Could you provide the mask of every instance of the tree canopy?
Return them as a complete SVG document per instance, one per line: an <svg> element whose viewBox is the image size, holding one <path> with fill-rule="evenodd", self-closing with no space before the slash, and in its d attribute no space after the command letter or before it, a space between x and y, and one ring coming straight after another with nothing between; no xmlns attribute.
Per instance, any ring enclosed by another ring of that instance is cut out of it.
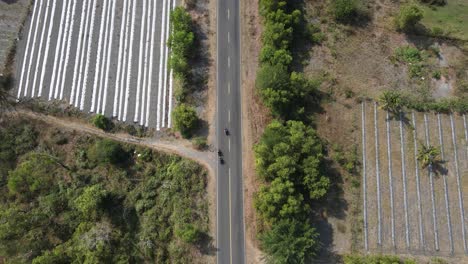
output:
<svg viewBox="0 0 468 264"><path fill-rule="evenodd" d="M310 226L310 224L294 220L283 220L272 226L271 230L266 232L259 237L263 248L268 255L267 259L269 263L280 264L288 263L289 264L304 264L309 258L314 256L319 249L318 234L314 228Z"/></svg>
<svg viewBox="0 0 468 264"><path fill-rule="evenodd" d="M265 130L259 142L254 148L256 155L256 168L259 175L269 181L279 178L293 182L297 186L304 187L309 197L313 199L318 199L325 195L330 184L329 178L323 175L321 164L324 156L322 144L315 131L311 128L299 121L287 121L284 125L278 121L273 121Z"/></svg>

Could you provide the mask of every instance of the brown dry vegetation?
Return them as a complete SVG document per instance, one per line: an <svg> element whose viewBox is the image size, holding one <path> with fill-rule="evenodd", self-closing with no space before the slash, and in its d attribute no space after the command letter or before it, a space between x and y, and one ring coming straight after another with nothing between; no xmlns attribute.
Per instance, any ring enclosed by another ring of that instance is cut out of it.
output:
<svg viewBox="0 0 468 264"><path fill-rule="evenodd" d="M468 53L459 43L425 37L408 35L396 32L393 26L392 16L398 11L399 3L388 0L369 0L364 8L369 16L369 20L357 25L344 25L335 23L328 13L328 1L309 1L305 4L309 21L318 24L327 37L321 45L311 47L309 55L310 59L302 63L306 66L304 70L310 78L319 78L324 81L321 88L330 98L323 104L324 112L317 117L317 128L321 136L328 142L341 146L345 152L357 147L361 154L360 109L357 103L359 98L377 98L383 90L395 89L419 96L431 96L437 98L457 95L457 85L468 79L465 71L468 59ZM360 229L352 230L356 223L361 223L362 219L360 209L362 205L361 192L354 188L352 182L361 178L359 174L353 176L337 166L338 170L342 176L343 201L345 212L342 218L328 214L327 222L332 225L332 240L330 250L339 254L361 249L363 241L355 236L362 236ZM412 78L408 76L407 66L395 61L394 56L395 49L406 45L414 46L427 54L426 67L428 72L439 70L443 73L439 81L431 77L429 73L422 78ZM400 175L396 183L401 189L401 159L394 159L394 175ZM369 157L375 157L374 142L370 142L367 148ZM373 115L368 115L367 126L373 134ZM394 154L399 154L399 138L394 138ZM440 56L433 55L431 46L440 48ZM381 172L388 167L381 154ZM406 166L415 164L409 155ZM375 181L368 188L375 194ZM375 166L375 162L367 165L369 170L373 170ZM382 173L381 182L386 183L386 174ZM414 171L407 171L407 177L413 177ZM384 231L388 232L389 222L385 222ZM413 179L411 178L409 191L413 191ZM385 127L380 127L379 135L384 132ZM397 217L401 218L403 211L398 211ZM368 221L375 223L375 216ZM377 206L373 199L370 205ZM403 197L394 197L402 201ZM379 153L387 153L380 149ZM347 231L341 233L338 229Z"/></svg>
<svg viewBox="0 0 468 264"><path fill-rule="evenodd" d="M246 257L247 263L262 263L262 255L258 247L258 242L256 238L257 230L257 220L253 206L253 196L260 186L255 171L255 162L253 150L253 146L257 143L264 129L269 122L271 118L266 107L261 104L261 101L255 93L255 81L258 64L258 57L260 49L261 23L258 14L258 0L254 1L241 1L241 39L242 43L241 66L242 90L242 102L243 166L244 188L244 209L246 233L245 235L246 251Z"/></svg>

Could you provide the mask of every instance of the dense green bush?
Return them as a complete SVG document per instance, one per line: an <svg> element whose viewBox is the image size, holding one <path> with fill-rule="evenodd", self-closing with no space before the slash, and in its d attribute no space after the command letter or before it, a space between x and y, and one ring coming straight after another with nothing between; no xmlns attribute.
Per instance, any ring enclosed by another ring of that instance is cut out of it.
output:
<svg viewBox="0 0 468 264"><path fill-rule="evenodd" d="M175 230L175 234L186 243L197 243L201 238L202 232L191 224L186 224L181 227L180 227Z"/></svg>
<svg viewBox="0 0 468 264"><path fill-rule="evenodd" d="M108 131L112 129L112 121L105 116L101 114L96 114L92 119L92 124L96 127L105 131Z"/></svg>
<svg viewBox="0 0 468 264"><path fill-rule="evenodd" d="M359 8L358 4L358 0L332 0L331 3L330 10L335 20L344 23L349 23L358 16Z"/></svg>
<svg viewBox="0 0 468 264"><path fill-rule="evenodd" d="M311 128L299 121L287 121L285 126L278 121L274 121L267 126L259 142L254 148L256 156L256 168L259 175L267 181L272 181L277 178L281 178L292 182L297 186L306 191L308 197L314 199L318 199L322 197L326 194L330 183L329 178L323 174L322 161L324 157L322 144L315 131Z"/></svg>
<svg viewBox="0 0 468 264"><path fill-rule="evenodd" d="M190 138L199 125L199 119L196 112L194 108L185 104L179 104L173 111L174 129L178 130L184 138Z"/></svg>
<svg viewBox="0 0 468 264"><path fill-rule="evenodd" d="M407 32L413 30L423 17L423 12L421 8L414 4L403 4L400 9L399 12L395 18L395 24L397 29L403 31Z"/></svg>
<svg viewBox="0 0 468 264"><path fill-rule="evenodd" d="M290 180L279 178L277 178L272 181L270 185L262 186L256 195L254 204L257 211L264 220L269 224L275 224L282 219L292 219L303 220L307 217L307 213L310 209L308 205L304 203L304 199L302 194L297 192L293 184Z"/></svg>
<svg viewBox="0 0 468 264"><path fill-rule="evenodd" d="M415 47L409 46L401 46L403 47L398 47L395 51L395 55L398 60L403 62L412 63L417 63L422 61L422 55L420 50Z"/></svg>
<svg viewBox="0 0 468 264"><path fill-rule="evenodd" d="M283 220L272 226L272 228L264 233L259 238L261 242L263 250L268 254L267 259L269 264L270 263L278 264L291 263L303 264L304 263L316 254L319 248L318 234L314 228L310 226L310 224L292 219L290 220Z"/></svg>
<svg viewBox="0 0 468 264"><path fill-rule="evenodd" d="M128 156L127 152L124 150L120 144L114 141L106 139L101 139L103 140L98 140L95 144L91 146L88 152L88 155L91 160L100 164L104 164L108 163L115 164L123 163L127 160Z"/></svg>
<svg viewBox="0 0 468 264"><path fill-rule="evenodd" d="M177 7L170 13L171 29L168 41L168 47L171 48L171 53L168 64L173 71L176 81L181 92L177 93L185 93L188 78L190 70L189 65L189 60L193 57L194 53L193 46L194 46L195 36L193 30L193 23L190 14L182 7ZM181 96L176 96L176 100L183 100Z"/></svg>

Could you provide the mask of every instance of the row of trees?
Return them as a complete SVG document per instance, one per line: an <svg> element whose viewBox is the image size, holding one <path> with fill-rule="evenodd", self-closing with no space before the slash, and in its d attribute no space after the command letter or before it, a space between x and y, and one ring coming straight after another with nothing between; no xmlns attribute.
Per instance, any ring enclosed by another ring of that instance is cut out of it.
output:
<svg viewBox="0 0 468 264"><path fill-rule="evenodd" d="M303 25L305 22L302 12L294 7L292 3L275 0L262 0L260 3L260 13L264 20L264 30L262 36L262 48L260 54L260 67L257 75L256 84L257 91L265 105L269 107L273 115L278 118L285 119L300 119L304 118L308 110L307 106L316 102L318 83L307 79L302 73L292 72L293 57L292 46L293 41L300 29L304 29ZM305 34L301 33L302 38Z"/></svg>
<svg viewBox="0 0 468 264"><path fill-rule="evenodd" d="M205 198L206 175L204 170L195 163L178 157L120 144L114 141L62 134L71 143L56 144L51 133L43 130L38 134L36 127L9 120L0 125L0 164L2 180L0 185L0 255L9 263L181 263L193 263L193 253L202 247L208 230L207 205Z"/></svg>
<svg viewBox="0 0 468 264"><path fill-rule="evenodd" d="M179 6L174 9L170 14L171 26L171 32L168 41L168 45L171 50L171 55L169 59L169 67L173 70L175 91L176 106L173 112L174 128L180 132L183 137L190 138L199 125L200 121L194 107L188 104L185 99L188 92L189 86L192 78L191 74L190 61L194 55L193 49L195 42L195 35L193 29L193 24L191 16L184 8Z"/></svg>
<svg viewBox="0 0 468 264"><path fill-rule="evenodd" d="M257 173L265 183L255 196L254 205L262 225L259 231L259 239L270 263L303 263L317 252L319 245L317 232L308 219L311 213L310 203L325 196L331 181L323 173L323 161L324 157L322 143L313 128L305 123L312 107L318 103L318 82L307 79L304 74L292 71L293 65L293 53L292 44L297 34L304 36L300 29L304 29L305 20L301 11L295 7L293 2L277 0L260 0L260 13L263 18L262 48L260 54L260 65L257 75L256 83L257 93L276 119L268 125L258 144L254 147Z"/></svg>

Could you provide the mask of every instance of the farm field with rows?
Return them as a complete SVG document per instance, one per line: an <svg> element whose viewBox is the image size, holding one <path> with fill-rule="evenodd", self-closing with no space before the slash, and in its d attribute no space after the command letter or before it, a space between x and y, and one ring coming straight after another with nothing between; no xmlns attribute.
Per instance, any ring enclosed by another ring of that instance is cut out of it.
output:
<svg viewBox="0 0 468 264"><path fill-rule="evenodd" d="M169 36L169 13L175 6L175 0L155 1L143 0L139 1L119 0L87 0L83 1L73 0L35 0L31 8L31 12L19 41L16 86L13 93L18 99L39 97L45 100L64 100L85 112L101 113L125 122L134 122L147 127L152 127L158 130L165 127L171 127L170 113L172 109L172 73L167 66L170 52L166 44Z"/></svg>
<svg viewBox="0 0 468 264"><path fill-rule="evenodd" d="M468 157L467 140L468 136L466 115L410 112L393 114L379 109L377 103L364 101L361 105L362 151L362 176L364 237L363 242L366 251L389 253L444 256L463 255L467 253L466 205ZM441 166L431 172L420 164L417 158L420 148L430 145L440 148Z"/></svg>

